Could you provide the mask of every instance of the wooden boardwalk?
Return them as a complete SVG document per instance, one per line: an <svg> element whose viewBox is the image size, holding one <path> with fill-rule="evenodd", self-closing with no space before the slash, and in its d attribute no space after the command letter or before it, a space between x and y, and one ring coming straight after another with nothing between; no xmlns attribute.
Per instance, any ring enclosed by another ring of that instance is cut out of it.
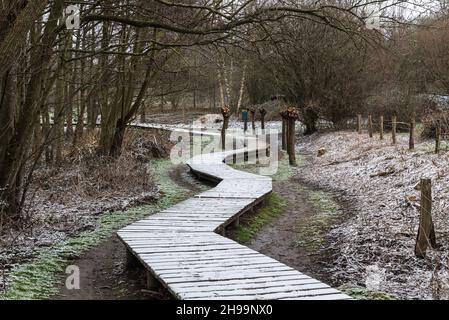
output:
<svg viewBox="0 0 449 320"><path fill-rule="evenodd" d="M163 285L178 299L194 300L203 299L235 300L264 299L341 300L350 299L350 297L329 286L275 260L220 235L228 225L237 221L239 216L250 210L263 201L264 197L272 191L272 182L271 178L235 170L224 163L224 159L234 154L252 150L241 149L234 151L197 156L191 159L188 163L192 171L201 176L219 182L216 187L170 208L126 227L117 233L130 252L148 269L150 279L155 279ZM259 145L260 152L266 150L266 145Z"/></svg>

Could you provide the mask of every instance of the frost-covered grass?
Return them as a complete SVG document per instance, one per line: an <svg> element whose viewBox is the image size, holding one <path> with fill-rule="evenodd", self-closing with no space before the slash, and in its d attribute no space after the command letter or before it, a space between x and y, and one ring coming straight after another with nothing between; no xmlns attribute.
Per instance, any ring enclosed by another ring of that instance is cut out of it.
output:
<svg viewBox="0 0 449 320"><path fill-rule="evenodd" d="M376 135L372 140L365 134L361 135L351 132L333 132L300 139L299 147L312 155L306 164L297 169L297 174L307 181L322 188L340 191L341 199L348 204L344 223L330 231L335 256L336 264L329 267L328 273L332 274L336 283L354 282L358 286L365 287L369 268L376 266L381 270L382 277L379 278L374 291L386 292L402 299L418 298L423 299L449 298L449 222L449 155L444 150L439 156L433 153L434 141L417 141L415 151L408 151L408 134L398 135L398 145L392 147L389 133L382 142ZM432 178L433 204L433 212L437 241L440 245L439 250L429 250L426 259L417 259L414 254L414 248L419 220L419 210L420 192L416 186L423 177ZM322 157L316 156L320 148L325 148L328 152Z"/></svg>
<svg viewBox="0 0 449 320"><path fill-rule="evenodd" d="M94 247L110 237L119 229L146 216L150 215L170 206L187 198L189 194L187 190L183 189L171 180L168 173L173 166L169 160L159 160L150 162L150 170L154 180L160 190L160 197L155 203L135 208L125 211L120 211L104 214L99 219L98 226L94 231L82 233L52 247L40 250L32 260L16 267L8 273L6 281L6 291L0 294L0 299L46 299L57 293L57 284L60 279L60 274L64 271L70 260L79 256L84 252Z"/></svg>

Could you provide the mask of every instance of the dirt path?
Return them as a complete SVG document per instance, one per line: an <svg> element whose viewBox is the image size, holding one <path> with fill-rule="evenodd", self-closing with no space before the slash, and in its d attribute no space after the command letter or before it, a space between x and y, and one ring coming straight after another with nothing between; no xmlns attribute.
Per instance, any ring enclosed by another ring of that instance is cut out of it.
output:
<svg viewBox="0 0 449 320"><path fill-rule="evenodd" d="M60 294L53 299L57 300L153 300L170 299L170 295L163 290L156 292L150 292L145 289L145 274L141 268L127 268L126 261L126 250L123 244L114 236L97 247L89 251L80 258L69 263L80 267L80 290L68 290L65 285L65 276L61 277Z"/></svg>
<svg viewBox="0 0 449 320"><path fill-rule="evenodd" d="M165 300L172 299L171 295L165 290L161 289L157 292L153 292L146 290L144 269L140 267L128 268L126 260L126 248L116 236L114 236L86 253L81 257L70 262L69 264L79 267L80 271L80 290L68 290L65 285L67 275L62 274L59 289L59 294L52 299L56 300ZM197 180L190 174L186 166L178 166L170 172L171 179L181 186L192 191L192 194L209 188Z"/></svg>
<svg viewBox="0 0 449 320"><path fill-rule="evenodd" d="M293 178L289 180L281 182L274 182L273 191L280 195L288 203L282 214L271 223L263 227L258 233L247 245L251 248L286 264L308 275L330 284L331 280L323 266L332 262L331 257L326 249L327 246L325 236L328 228L332 228L331 224L324 226L322 234L314 236L321 237L324 239L308 239L312 241L322 240L324 242L320 249L310 248L310 243L307 241L301 241L301 237L307 237L307 234L301 234L301 229L310 227L307 225L310 221L312 229L314 219L321 214L320 209L310 198L313 188L306 186L297 178Z"/></svg>

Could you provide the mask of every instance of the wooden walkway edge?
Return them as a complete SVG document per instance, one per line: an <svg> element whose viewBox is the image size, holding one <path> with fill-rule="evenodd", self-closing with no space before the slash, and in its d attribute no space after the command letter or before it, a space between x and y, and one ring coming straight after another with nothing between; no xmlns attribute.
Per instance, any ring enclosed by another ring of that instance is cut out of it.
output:
<svg viewBox="0 0 449 320"><path fill-rule="evenodd" d="M229 224L236 222L241 215L250 210L264 200L265 196L272 192L272 179L270 178L236 170L225 164L224 159L236 153L256 151L246 149L196 156L189 160L188 165L195 174L220 182L216 187L161 212L125 227L118 232L118 236L133 256L139 260L148 271L150 279L155 279L169 290L177 299L190 300L261 300L288 299L311 300L345 300L351 298L337 290L290 267L236 242L220 235ZM258 145L259 151L266 151L266 145Z"/></svg>

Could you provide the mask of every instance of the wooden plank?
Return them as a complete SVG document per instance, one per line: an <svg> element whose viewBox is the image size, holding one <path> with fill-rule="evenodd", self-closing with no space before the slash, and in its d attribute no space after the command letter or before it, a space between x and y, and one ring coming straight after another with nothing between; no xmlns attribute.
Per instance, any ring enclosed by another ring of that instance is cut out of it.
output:
<svg viewBox="0 0 449 320"><path fill-rule="evenodd" d="M236 249L241 248L235 245L221 244L223 245L216 245L194 246L160 247L148 245L137 245L133 246L133 251L137 253L155 253L159 252L163 253L174 252L196 252L202 254L206 254L206 251L215 251L220 252L225 250L228 251L232 249Z"/></svg>
<svg viewBox="0 0 449 320"><path fill-rule="evenodd" d="M195 252L175 253L163 253L165 254L157 253L146 253L142 255L145 258L158 258L162 259L166 258L170 258L170 256L177 257L179 258L177 259L194 258L199 259L203 258L205 259L218 258L239 256L243 256L251 254L257 255L258 253L245 248L238 248L234 249L231 249L209 252L205 256L205 252L198 252L200 251Z"/></svg>
<svg viewBox="0 0 449 320"><path fill-rule="evenodd" d="M174 256L154 257L150 257L142 255L140 256L143 261L149 265L152 265L158 262L163 263L180 262L179 258L177 258ZM227 257L226 255L210 257L210 252L208 255L200 259L196 257L184 257L182 260L186 263L197 261L205 262L218 261L226 261ZM245 254L234 254L233 256L234 258L243 257L248 258L257 257L256 253L251 255Z"/></svg>
<svg viewBox="0 0 449 320"><path fill-rule="evenodd" d="M317 300L321 301L330 300L353 300L348 295L340 293L333 293L329 294L315 296L305 297L301 297L300 300ZM293 298L289 297L291 298L281 298L278 300L298 300L297 296Z"/></svg>
<svg viewBox="0 0 449 320"><path fill-rule="evenodd" d="M183 261L161 262L155 262L151 264L154 266L160 268L166 267L169 268L177 267L184 268L198 266L215 266L219 265L230 266L238 265L255 264L262 264L279 263L275 260L261 255L255 255L254 257L234 258L230 258L221 260L199 261L194 260L189 262Z"/></svg>
<svg viewBox="0 0 449 320"><path fill-rule="evenodd" d="M263 272L267 272L287 270L294 270L278 263L272 263L262 264L256 263L258 264L250 264L226 265L216 266L218 265L210 266L197 266L193 267L189 266L181 267L166 267L158 268L157 266L153 265L152 269L159 275L164 275L165 277L169 277L172 275L176 275L180 274L185 275L198 274L205 274L209 272L217 273L218 272L227 272L227 273L244 271L245 272L254 271Z"/></svg>
<svg viewBox="0 0 449 320"><path fill-rule="evenodd" d="M244 286L248 286L260 284L274 283L282 281L307 280L315 280L303 274L292 274L286 275L268 276L256 278L248 279L217 280L206 281L200 282L188 282L173 284L173 287L180 291L188 291L194 288L201 288L202 290L206 290L206 288L215 286L219 287L223 287L235 285Z"/></svg>
<svg viewBox="0 0 449 320"><path fill-rule="evenodd" d="M211 296L206 299L211 300L277 300L285 298L302 299L307 297L312 298L315 300L320 300L319 296L323 296L331 294L336 294L341 293L335 289L329 288L321 289L299 291L285 292L262 294L264 293L253 295L238 295L238 294L231 296ZM189 300L200 300L204 299L203 297L201 298L193 298Z"/></svg>
<svg viewBox="0 0 449 320"><path fill-rule="evenodd" d="M287 280L268 281L248 283L222 284L213 283L207 286L202 286L182 287L178 288L179 292L186 293L196 293L217 292L224 291L222 292L237 290L241 290L260 289L264 288L269 289L275 287L281 287L283 288L291 286L302 285L307 285L322 284L321 282L315 279L311 278L297 278L299 279Z"/></svg>
<svg viewBox="0 0 449 320"><path fill-rule="evenodd" d="M271 287L253 288L243 288L228 290L217 290L209 292L180 293L180 297L184 299L202 298L207 299L213 297L217 297L224 298L238 296L254 296L270 294L280 294L292 291L299 291L307 293L307 291L315 290L320 289L326 289L330 288L329 286L319 282L317 283L309 284L291 285Z"/></svg>
<svg viewBox="0 0 449 320"><path fill-rule="evenodd" d="M201 282L199 281L224 280L249 279L261 277L273 276L288 275L298 275L300 272L293 270L278 270L270 272L254 272L248 273L244 272L234 273L216 273L212 272L203 274L196 276L189 276L181 277L183 276L164 277L164 281L169 284L175 283L190 282L194 281Z"/></svg>

